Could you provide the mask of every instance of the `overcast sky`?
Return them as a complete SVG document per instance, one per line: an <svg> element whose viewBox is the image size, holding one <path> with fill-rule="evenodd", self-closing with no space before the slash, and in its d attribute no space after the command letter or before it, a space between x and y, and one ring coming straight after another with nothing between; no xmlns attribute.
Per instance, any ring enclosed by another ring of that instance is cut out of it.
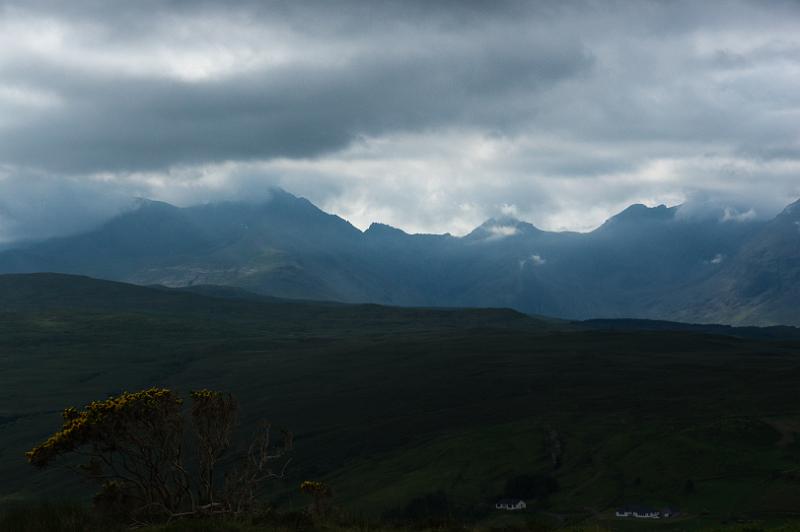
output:
<svg viewBox="0 0 800 532"><path fill-rule="evenodd" d="M692 1L521 2L415 1L225 2L224 8L207 1L0 1L0 242L80 230L128 206L132 197L142 196L184 205L223 199L260 199L276 184L363 228L376 220L414 232L466 232L490 216L509 212L546 229L589 230L630 203L710 205L765 217L800 197L800 2Z"/></svg>

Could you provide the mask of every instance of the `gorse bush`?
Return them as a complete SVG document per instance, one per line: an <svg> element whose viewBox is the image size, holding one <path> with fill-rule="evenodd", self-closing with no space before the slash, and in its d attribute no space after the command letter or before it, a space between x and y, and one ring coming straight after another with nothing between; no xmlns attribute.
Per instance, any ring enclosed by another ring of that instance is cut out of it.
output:
<svg viewBox="0 0 800 532"><path fill-rule="evenodd" d="M182 400L175 398L170 390L154 388L134 393L124 393L117 397L112 397L106 400L91 402L82 412L72 407L65 409L62 414L64 421L62 428L43 443L25 454L31 464L40 467L47 466L53 459L62 454L74 451L83 445L90 444L99 451L111 451L120 446L131 445L143 446L149 443L171 443L165 440L180 435L180 426L182 422L180 411Z"/></svg>
<svg viewBox="0 0 800 532"><path fill-rule="evenodd" d="M160 510L169 513L176 512L189 492L188 479L181 462L183 435L182 401L169 390L154 388L133 393L126 393L101 401L91 402L82 412L72 407L63 410L63 428L26 454L30 464L39 467L46 467L59 456L69 453L80 453L89 459L77 469L84 475L101 483L102 488L96 500L101 507L117 512L137 504L139 509L151 512Z"/></svg>
<svg viewBox="0 0 800 532"><path fill-rule="evenodd" d="M251 508L259 485L269 479L282 477L289 461L285 456L292 448L291 434L284 431L282 442L273 445L270 438L271 427L266 423L260 427L248 449L220 480L217 472L220 461L230 449L239 406L230 394L208 390L192 391L189 416L193 430L196 450L195 475L190 474L184 448L186 422L182 399L169 389L151 388L89 403L81 412L75 408L64 409L62 428L26 454L28 462L43 469L63 455L72 454L81 456L86 460L73 469L102 486L94 501L100 509L136 520L204 514L241 514ZM273 463L280 463L280 467L272 468Z"/></svg>
<svg viewBox="0 0 800 532"><path fill-rule="evenodd" d="M304 493L311 496L313 500L310 510L316 516L322 516L328 513L329 507L329 502L333 495L330 487L324 482L307 480L301 483L300 490Z"/></svg>

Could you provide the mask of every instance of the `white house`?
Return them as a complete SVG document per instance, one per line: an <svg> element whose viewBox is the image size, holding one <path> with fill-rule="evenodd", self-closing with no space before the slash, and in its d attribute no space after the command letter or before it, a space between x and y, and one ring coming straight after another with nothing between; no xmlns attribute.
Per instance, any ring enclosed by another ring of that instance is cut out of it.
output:
<svg viewBox="0 0 800 532"><path fill-rule="evenodd" d="M647 519L660 519L662 516L660 511L649 507L639 506L625 506L616 510L616 517Z"/></svg>
<svg viewBox="0 0 800 532"><path fill-rule="evenodd" d="M502 499L497 501L495 505L495 509L511 511L522 510L526 508L526 504L525 501L518 499Z"/></svg>

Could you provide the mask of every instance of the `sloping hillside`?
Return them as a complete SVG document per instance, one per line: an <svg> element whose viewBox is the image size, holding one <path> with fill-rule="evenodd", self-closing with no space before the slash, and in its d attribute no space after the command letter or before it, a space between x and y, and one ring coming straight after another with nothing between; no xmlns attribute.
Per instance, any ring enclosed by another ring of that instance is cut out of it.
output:
<svg viewBox="0 0 800 532"><path fill-rule="evenodd" d="M758 339L662 324L570 324L532 319L509 310L417 309L278 301L207 287L198 289L213 296L61 276L0 276L0 371L6 384L0 390L0 501L78 493L84 488L60 468L38 473L25 463L22 453L58 426L61 408L152 385L170 386L182 393L203 387L233 391L242 403L241 436L246 437L256 420L263 418L296 431L295 458L287 486L274 485L271 495L286 505L294 504L297 481L317 477L332 483L337 503L354 512L403 512L413 499L441 491L460 513L482 519L509 479L522 475L554 478L559 488L544 500L531 500L531 510L575 517L629 502L677 506L693 516L706 511L716 519L788 511L800 504L797 487L796 385L800 370L800 344L790 338ZM559 441L559 463L552 462L553 437Z"/></svg>

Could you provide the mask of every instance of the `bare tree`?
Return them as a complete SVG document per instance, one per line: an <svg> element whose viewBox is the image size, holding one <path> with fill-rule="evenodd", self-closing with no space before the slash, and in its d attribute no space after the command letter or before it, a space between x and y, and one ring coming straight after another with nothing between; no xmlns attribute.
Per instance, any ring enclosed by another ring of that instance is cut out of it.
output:
<svg viewBox="0 0 800 532"><path fill-rule="evenodd" d="M282 431L282 441L277 445L273 446L271 440L271 425L264 423L258 429L246 454L240 462L240 466L229 473L225 483L224 498L229 512L239 514L251 508L256 496L258 487L266 480L284 478L287 467L292 460L285 455L292 450L293 438L291 432ZM273 469L273 463L280 466Z"/></svg>

